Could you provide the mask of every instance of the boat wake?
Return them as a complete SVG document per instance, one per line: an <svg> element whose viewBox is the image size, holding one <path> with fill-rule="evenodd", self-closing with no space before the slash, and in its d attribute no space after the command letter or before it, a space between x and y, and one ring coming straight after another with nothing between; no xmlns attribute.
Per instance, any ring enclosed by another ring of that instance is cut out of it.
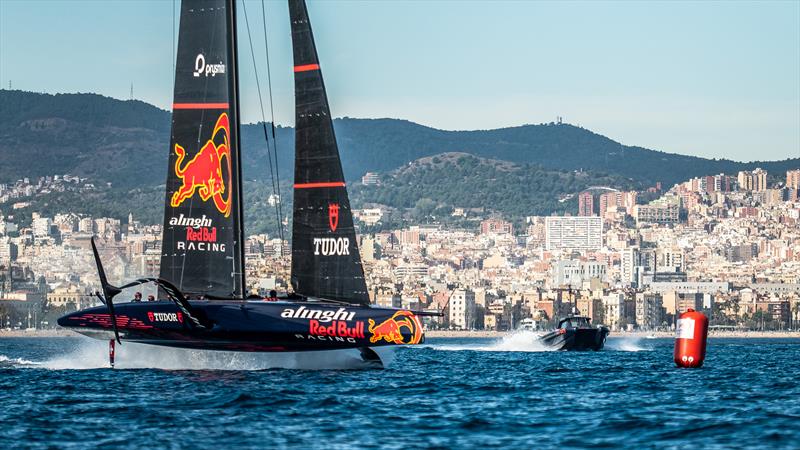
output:
<svg viewBox="0 0 800 450"><path fill-rule="evenodd" d="M539 352L554 351L553 349L541 343L537 333L529 331L515 331L506 335L500 339L495 340L488 344L472 345L433 345L428 347L436 350L453 351L462 351L466 350L473 351L502 352Z"/></svg>
<svg viewBox="0 0 800 450"><path fill-rule="evenodd" d="M8 367L31 366L41 365L43 363L28 360L21 358L11 358L5 355L0 355L0 368Z"/></svg>
<svg viewBox="0 0 800 450"><path fill-rule="evenodd" d="M124 342L116 347L115 369L205 370L244 371L276 369L321 370L348 370L363 369L372 367L363 362L357 350L341 350L306 352L268 353L252 353L181 349ZM39 368L55 370L85 370L109 368L107 342L87 339L82 340L73 347L56 357L39 362L9 358L0 354L0 368L6 365L18 368ZM389 367L394 355L394 348L390 347L372 348L380 355L385 367Z"/></svg>
<svg viewBox="0 0 800 450"><path fill-rule="evenodd" d="M653 349L643 345L641 338L635 337L609 337L606 342L605 347L606 348L613 351L635 352L642 351L648 351Z"/></svg>
<svg viewBox="0 0 800 450"><path fill-rule="evenodd" d="M538 352L557 351L540 342L538 338L539 334L529 331L514 331L501 338L486 344L476 344L452 345L448 344L438 345L430 345L424 346L435 350L452 351L476 351L499 352ZM635 352L652 350L651 348L643 344L641 338L631 337L609 337L605 344L605 349L612 351Z"/></svg>

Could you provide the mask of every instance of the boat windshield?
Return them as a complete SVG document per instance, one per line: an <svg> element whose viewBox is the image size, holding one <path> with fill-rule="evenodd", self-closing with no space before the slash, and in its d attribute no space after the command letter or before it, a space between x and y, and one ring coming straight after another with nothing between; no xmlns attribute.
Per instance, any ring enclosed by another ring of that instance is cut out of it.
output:
<svg viewBox="0 0 800 450"><path fill-rule="evenodd" d="M584 317L570 317L572 318L563 319L560 323L558 327L562 329L573 328L590 327L589 319Z"/></svg>

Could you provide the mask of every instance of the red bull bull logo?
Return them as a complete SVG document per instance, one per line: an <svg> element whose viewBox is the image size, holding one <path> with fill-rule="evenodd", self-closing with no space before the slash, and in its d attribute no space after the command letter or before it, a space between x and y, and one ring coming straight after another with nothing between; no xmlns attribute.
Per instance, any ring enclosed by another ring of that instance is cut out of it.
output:
<svg viewBox="0 0 800 450"><path fill-rule="evenodd" d="M171 207L177 207L197 193L204 202L212 199L216 209L226 217L230 216L232 200L230 191L231 185L232 167L230 145L230 125L227 113L222 113L218 118L211 137L194 157L181 168L187 151L176 142L175 151L177 158L174 169L177 176L182 180L182 184L176 192L172 195L170 203ZM227 172L227 178L223 179L223 163Z"/></svg>
<svg viewBox="0 0 800 450"><path fill-rule="evenodd" d="M417 344L421 341L422 335L422 326L419 320L414 314L409 311L401 310L393 314L392 317L377 325L373 319L368 319L369 325L368 330L371 334L370 343L376 343L382 340L391 343L400 345L405 344ZM407 331L407 338L401 333L404 327Z"/></svg>

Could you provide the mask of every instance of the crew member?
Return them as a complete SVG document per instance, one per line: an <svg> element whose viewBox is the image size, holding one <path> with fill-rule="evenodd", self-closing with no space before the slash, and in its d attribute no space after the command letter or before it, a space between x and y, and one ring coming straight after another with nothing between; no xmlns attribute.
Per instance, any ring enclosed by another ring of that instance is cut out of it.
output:
<svg viewBox="0 0 800 450"><path fill-rule="evenodd" d="M155 299L154 295L150 294L149 296L148 294L148 302L152 302L156 300Z"/></svg>
<svg viewBox="0 0 800 450"><path fill-rule="evenodd" d="M141 302L142 300L142 296L141 292L136 292L134 296L133 302Z"/></svg>
<svg viewBox="0 0 800 450"><path fill-rule="evenodd" d="M278 293L274 290L270 290L269 292L269 296L264 300L268 301L272 301L270 302L278 301L277 294Z"/></svg>

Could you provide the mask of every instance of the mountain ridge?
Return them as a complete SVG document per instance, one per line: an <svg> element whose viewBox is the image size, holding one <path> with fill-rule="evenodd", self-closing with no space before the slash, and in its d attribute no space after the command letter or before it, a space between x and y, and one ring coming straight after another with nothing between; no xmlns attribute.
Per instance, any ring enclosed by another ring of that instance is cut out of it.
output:
<svg viewBox="0 0 800 450"><path fill-rule="evenodd" d="M334 120L346 177L355 180L366 172L387 172L419 158L447 152L459 151L482 157L524 164L536 164L548 169L599 171L650 184L660 181L667 186L694 176L735 172L759 166L774 173L800 166L800 158L775 161L740 162L724 159L712 159L676 154L634 146L627 146L589 130L568 124L525 125L487 130L453 131L441 130L402 119L355 119L346 117ZM171 113L139 100L118 100L96 94L44 94L19 91L0 90L0 182L9 182L23 177L70 173L128 187L162 185L165 177ZM264 179L268 176L266 154L261 124L246 124L241 127L244 175L248 179ZM284 179L291 177L294 153L294 128L278 126L276 130L280 165Z"/></svg>

